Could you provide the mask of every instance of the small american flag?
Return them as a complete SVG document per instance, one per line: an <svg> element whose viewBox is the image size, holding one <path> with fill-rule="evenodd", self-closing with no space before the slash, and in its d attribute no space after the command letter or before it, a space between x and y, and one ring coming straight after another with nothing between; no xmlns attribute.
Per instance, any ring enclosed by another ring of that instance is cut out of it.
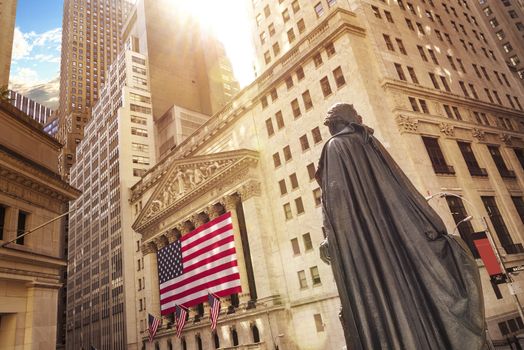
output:
<svg viewBox="0 0 524 350"><path fill-rule="evenodd" d="M148 323L149 327L148 328L149 338L149 342L152 342L161 323L161 319L154 316L150 314L148 314Z"/></svg>
<svg viewBox="0 0 524 350"><path fill-rule="evenodd" d="M173 243L159 250L158 255L158 262L160 289L160 298L161 314L165 315L174 312L176 305L183 305L189 308L205 301L209 291L220 297L242 292L236 254L231 214L228 212L185 235Z"/></svg>
<svg viewBox="0 0 524 350"><path fill-rule="evenodd" d="M188 311L185 307L176 304L175 309L175 315L176 335L179 339L181 336L182 331L185 325L186 320Z"/></svg>
<svg viewBox="0 0 524 350"><path fill-rule="evenodd" d="M221 303L219 298L210 292L208 295L208 300L210 307L210 315L211 329L213 332L216 328L217 322L221 307Z"/></svg>

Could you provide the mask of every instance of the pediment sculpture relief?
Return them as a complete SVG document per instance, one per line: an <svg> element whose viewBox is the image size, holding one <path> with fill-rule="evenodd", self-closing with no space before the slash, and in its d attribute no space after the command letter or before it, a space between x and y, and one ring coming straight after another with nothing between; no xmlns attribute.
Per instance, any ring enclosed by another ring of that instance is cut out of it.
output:
<svg viewBox="0 0 524 350"><path fill-rule="evenodd" d="M152 201L149 209L145 216L146 219L153 217L156 213L165 209L171 204L211 178L222 169L233 163L233 159L226 159L224 160L216 160L192 164L184 164L177 166L175 170L169 175L169 179L165 182L164 191L156 199Z"/></svg>

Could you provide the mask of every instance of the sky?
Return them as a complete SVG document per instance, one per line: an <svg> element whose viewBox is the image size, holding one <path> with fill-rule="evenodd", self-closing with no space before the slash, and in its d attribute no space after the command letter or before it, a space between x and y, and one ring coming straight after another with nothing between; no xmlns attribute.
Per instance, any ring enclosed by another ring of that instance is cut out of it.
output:
<svg viewBox="0 0 524 350"><path fill-rule="evenodd" d="M57 108L58 103L63 1L53 0L18 0L10 78L10 88L52 108ZM241 86L247 85L254 79L253 66L254 52L251 41L250 25L245 7L248 2L244 0L203 0L199 1L183 0L182 2L205 23L212 26L219 39L223 42L227 53L232 63L235 75Z"/></svg>

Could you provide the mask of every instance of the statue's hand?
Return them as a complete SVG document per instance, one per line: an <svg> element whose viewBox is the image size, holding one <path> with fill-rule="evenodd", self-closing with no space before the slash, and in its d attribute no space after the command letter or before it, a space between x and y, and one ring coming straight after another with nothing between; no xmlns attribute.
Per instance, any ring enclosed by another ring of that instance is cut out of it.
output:
<svg viewBox="0 0 524 350"><path fill-rule="evenodd" d="M331 259L329 253L329 249L328 251L329 245L328 240L326 237L321 243L319 247L320 255L321 260L325 263L329 265L330 265Z"/></svg>

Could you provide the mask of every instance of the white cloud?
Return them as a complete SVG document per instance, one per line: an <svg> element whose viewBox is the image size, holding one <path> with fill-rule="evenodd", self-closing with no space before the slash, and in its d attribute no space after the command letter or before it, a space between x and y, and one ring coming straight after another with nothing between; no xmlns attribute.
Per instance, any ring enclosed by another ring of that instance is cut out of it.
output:
<svg viewBox="0 0 524 350"><path fill-rule="evenodd" d="M61 46L61 38L62 32L61 28L57 28L41 33L36 33L33 31L26 33L22 32L19 27L15 28L13 47L13 61L24 59L55 63L59 62L59 54L56 53L57 52L56 48ZM55 55L49 54L49 52L56 54Z"/></svg>
<svg viewBox="0 0 524 350"><path fill-rule="evenodd" d="M25 36L20 30L17 26L14 32L13 48L12 55L12 59L16 61L17 60L28 56L30 53L32 49L32 45L26 40Z"/></svg>
<svg viewBox="0 0 524 350"><path fill-rule="evenodd" d="M59 83L60 79L58 75L46 82L38 82L36 77L36 82L30 80L34 77L32 72L25 71L16 76L21 78L26 77L25 83L22 79L18 80L12 79L9 88L18 92L44 105L53 109L58 109L59 91Z"/></svg>
<svg viewBox="0 0 524 350"><path fill-rule="evenodd" d="M26 67L22 67L15 70L14 74L11 75L10 80L13 84L28 86L38 84L40 83L37 71L31 68Z"/></svg>

